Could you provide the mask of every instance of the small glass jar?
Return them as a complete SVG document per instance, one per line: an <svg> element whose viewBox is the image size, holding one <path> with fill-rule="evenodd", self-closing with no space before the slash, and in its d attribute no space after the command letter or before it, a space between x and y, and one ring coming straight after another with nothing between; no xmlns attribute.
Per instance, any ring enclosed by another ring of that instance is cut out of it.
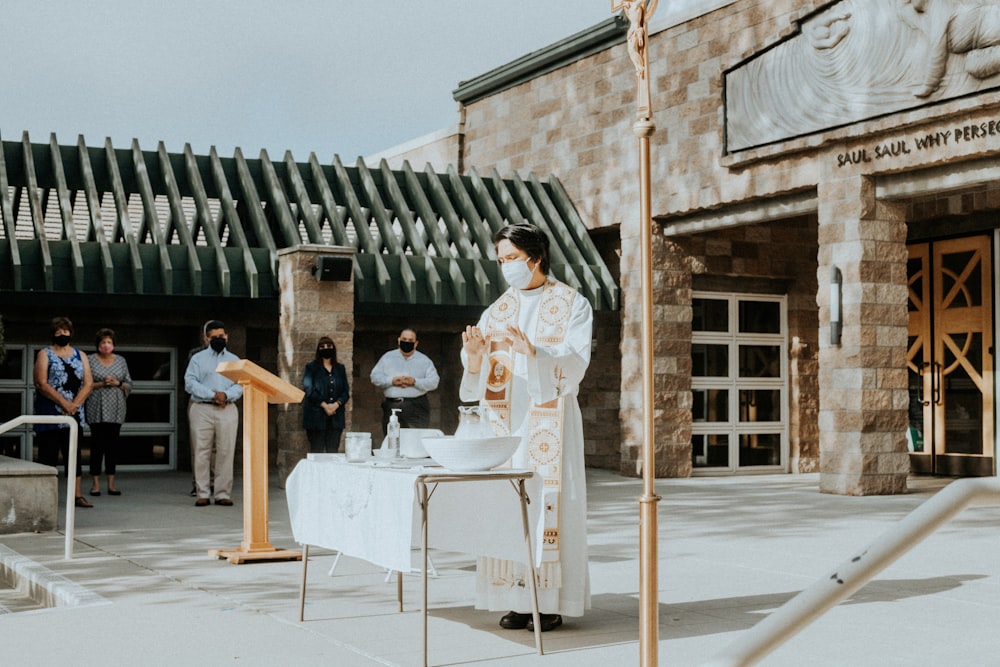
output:
<svg viewBox="0 0 1000 667"><path fill-rule="evenodd" d="M346 434L345 448L347 461L352 462L359 462L369 460L372 456L372 442L370 433L358 432L350 432Z"/></svg>

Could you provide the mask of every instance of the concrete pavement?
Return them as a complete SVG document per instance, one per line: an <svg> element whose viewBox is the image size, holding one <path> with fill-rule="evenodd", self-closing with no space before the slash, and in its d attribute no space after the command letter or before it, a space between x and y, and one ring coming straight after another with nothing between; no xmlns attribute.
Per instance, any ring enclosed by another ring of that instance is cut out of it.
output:
<svg viewBox="0 0 1000 667"><path fill-rule="evenodd" d="M312 549L305 623L298 623L301 562L233 564L208 556L209 549L238 547L242 537L242 500L237 492L235 507L194 507L188 473L138 474L119 474L120 497L93 497L94 509L77 509L75 559L63 560L63 532L3 536L7 551L28 558L85 605L0 615L3 665L341 665L420 665L420 575L404 577L405 611L398 613L394 587L380 568L346 556L328 577L334 553ZM951 480L938 478L910 478L911 493L902 496L851 498L818 493L818 475L772 475L748 477L659 480L659 573L660 665L697 666L741 633L869 543ZM776 666L990 665L1000 653L1000 634L990 631L1000 609L1000 507L969 508L851 597L760 663ZM458 553L431 552L439 575L429 583L431 665L638 665L638 502L642 481L588 469L592 612L544 635L546 656L535 656L532 633L498 628L499 614L474 610L474 560ZM270 539L276 547L294 548L283 491L272 483L270 494Z"/></svg>

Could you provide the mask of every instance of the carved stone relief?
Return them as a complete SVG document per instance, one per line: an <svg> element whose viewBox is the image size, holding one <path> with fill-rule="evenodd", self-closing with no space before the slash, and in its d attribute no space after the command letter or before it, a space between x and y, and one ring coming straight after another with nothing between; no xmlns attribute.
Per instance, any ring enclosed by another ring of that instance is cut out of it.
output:
<svg viewBox="0 0 1000 667"><path fill-rule="evenodd" d="M726 109L726 151L732 153L1000 86L1000 3L981 0L842 0L801 22L798 33L725 73Z"/></svg>

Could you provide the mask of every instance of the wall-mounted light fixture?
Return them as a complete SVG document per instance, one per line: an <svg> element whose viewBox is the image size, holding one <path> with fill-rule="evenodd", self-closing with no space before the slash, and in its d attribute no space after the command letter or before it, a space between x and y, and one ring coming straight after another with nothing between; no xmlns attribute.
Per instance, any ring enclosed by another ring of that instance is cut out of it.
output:
<svg viewBox="0 0 1000 667"><path fill-rule="evenodd" d="M320 281L350 281L353 268L353 259L351 256L335 255L321 255L316 257L316 262L312 270L313 275Z"/></svg>
<svg viewBox="0 0 1000 667"><path fill-rule="evenodd" d="M831 270L830 287L830 339L831 345L840 345L842 334L842 290L843 280L841 271L834 265Z"/></svg>

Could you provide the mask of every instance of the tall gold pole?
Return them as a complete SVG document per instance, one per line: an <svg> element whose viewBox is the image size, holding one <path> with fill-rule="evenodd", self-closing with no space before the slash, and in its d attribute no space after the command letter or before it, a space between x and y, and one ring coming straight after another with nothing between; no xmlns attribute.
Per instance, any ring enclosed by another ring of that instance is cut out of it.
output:
<svg viewBox="0 0 1000 667"><path fill-rule="evenodd" d="M640 498L640 644L641 664L645 667L655 667L658 663L658 504L660 498L655 492L655 452L653 374L652 224L651 211L650 148L650 137L655 131L655 125L649 120L634 123L633 132L639 137L640 157L640 201L642 297L642 337L641 342L643 361L643 494Z"/></svg>
<svg viewBox="0 0 1000 667"><path fill-rule="evenodd" d="M628 51L638 79L638 118L632 129L639 140L640 217L642 318L641 339L643 378L642 404L643 408L643 493L639 500L640 520L640 663L643 667L658 667L658 503L660 498L655 492L655 446L653 377L652 215L651 211L650 138L656 130L652 118L648 58L648 22L655 11L658 0L612 0L612 11L622 10L630 24L627 36Z"/></svg>

